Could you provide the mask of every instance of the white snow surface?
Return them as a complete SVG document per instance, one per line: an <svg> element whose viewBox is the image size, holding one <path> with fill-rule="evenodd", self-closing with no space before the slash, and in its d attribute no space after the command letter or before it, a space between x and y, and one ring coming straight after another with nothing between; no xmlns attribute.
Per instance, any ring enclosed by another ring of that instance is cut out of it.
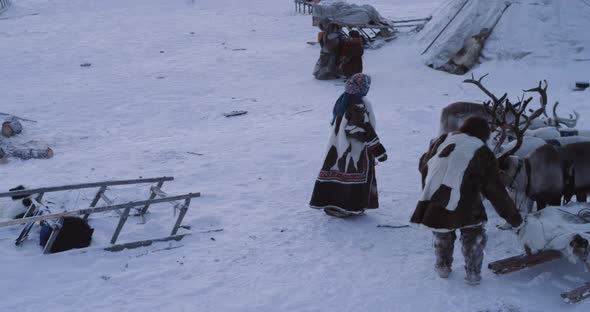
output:
<svg viewBox="0 0 590 312"><path fill-rule="evenodd" d="M116 224L115 214L94 215L89 221L96 231L90 248L42 256L36 226L23 247L12 244L21 227L0 228L0 311L589 311L590 301L567 307L558 294L580 285L590 277L583 267L560 261L504 276L496 276L484 267L489 262L522 253L514 232L497 230L494 225L503 221L489 208L488 242L481 285L472 288L463 282L463 260L457 245L453 272L448 280L439 279L433 270L432 234L420 227L393 229L376 227L380 224L407 224L421 191L417 164L430 139L436 135L440 109L453 101L486 99L474 86L460 83L464 78L426 68L419 55L426 44L404 36L377 50L365 51L364 70L372 76L371 100L378 120L380 140L388 150L389 160L377 167L381 207L355 219L336 219L308 207L309 198L324 157L334 103L343 90L342 83L315 80L311 74L320 49L304 42L315 40L318 29L311 27L311 16L295 14L292 1L180 0L18 0L0 16L0 77L1 111L40 121L26 124L21 136L9 140L14 144L48 144L56 152L52 160L6 160L2 165L1 191L22 184L35 187L140 177L173 176L177 179L163 186L169 194L200 191L204 196L193 201L184 222L194 233L181 241L114 253L103 251ZM564 109L574 109L582 114L578 127L589 127L589 92L571 92L575 79L590 79L589 49L590 7L587 0L541 1L531 5L527 16L511 15L497 27L513 29L513 37L505 38L505 54L513 54L517 45L545 57L495 58L476 67L475 74L491 73L484 81L493 93L509 92L514 98L543 79L549 79L549 101L559 100ZM127 222L118 241L125 242L167 235L173 221L170 205L154 205L144 226L133 216ZM375 0L356 3L373 5L385 18L427 17L444 2L439 0ZM94 193L73 191L48 196L55 211L85 207ZM111 196L117 203L147 197L147 187L114 189ZM249 114L225 119L223 112L247 109Z"/></svg>

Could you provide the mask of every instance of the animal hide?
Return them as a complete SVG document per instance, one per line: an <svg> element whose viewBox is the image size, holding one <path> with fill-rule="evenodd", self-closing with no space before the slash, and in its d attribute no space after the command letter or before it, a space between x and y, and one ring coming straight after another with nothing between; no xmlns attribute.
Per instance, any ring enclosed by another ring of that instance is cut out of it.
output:
<svg viewBox="0 0 590 312"><path fill-rule="evenodd" d="M461 195L460 189L465 171L475 152L485 144L479 139L462 133L450 134L440 147L437 155L431 158L428 162L428 172L425 183L425 187L420 198L421 201L429 201L433 195L443 185L451 189L450 199L447 205L446 209L452 211L456 209ZM447 157L452 153L454 157ZM455 150L456 145L460 148Z"/></svg>
<svg viewBox="0 0 590 312"><path fill-rule="evenodd" d="M534 252L545 250L556 250L560 252L565 256L573 263L577 263L577 256L573 254L573 249L570 243L575 236L579 235L585 239L590 240L590 205L583 203L572 203L565 206L549 206L540 211L526 216L524 224L518 235L519 240L522 244L527 246ZM588 213L584 218L584 211Z"/></svg>

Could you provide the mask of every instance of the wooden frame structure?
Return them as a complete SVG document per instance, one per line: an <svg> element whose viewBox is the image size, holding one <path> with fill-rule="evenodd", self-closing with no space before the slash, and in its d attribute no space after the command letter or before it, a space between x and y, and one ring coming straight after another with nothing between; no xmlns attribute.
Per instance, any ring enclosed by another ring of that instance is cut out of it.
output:
<svg viewBox="0 0 590 312"><path fill-rule="evenodd" d="M149 245L154 241L179 240L187 234L176 235L178 230L193 198L200 197L200 193L191 193L175 196L169 196L161 190L165 181L173 181L174 177L159 177L157 178L111 181L40 188L0 193L0 197L35 195L31 204L21 219L0 222L0 227L14 225L25 224L15 243L18 247L28 237L28 233L36 222L47 221L53 230L44 248L44 253L49 253L62 226L64 217L71 216L82 216L85 220L93 213L115 211L119 212L119 221L110 241L111 246L104 250L117 251L127 248L132 248ZM151 205L164 202L172 203L179 213L171 232L170 236L161 238L138 242L132 242L119 245L115 244L132 208L136 210L143 219ZM45 193L82 189L98 188L89 208L68 211L60 213L43 215L41 209L35 209L35 207L45 206L42 202ZM148 200L136 201L120 204L115 204L105 194L109 186L142 184L155 183L150 189L150 196ZM101 199L107 204L99 207L96 206Z"/></svg>
<svg viewBox="0 0 590 312"><path fill-rule="evenodd" d="M334 21L331 22L350 32L352 30L358 31L363 38L368 42L372 42L376 40L380 37L386 41L394 40L400 32L400 29L409 29L404 32L417 32L421 30L427 22L431 20L431 16L426 18L422 18L402 20L390 20L390 23L372 24L353 24ZM312 26L319 26L319 19L315 17L312 17Z"/></svg>
<svg viewBox="0 0 590 312"><path fill-rule="evenodd" d="M306 14L312 14L313 12L313 4L321 2L318 0L307 1L305 0L294 0L295 7L295 11L299 13Z"/></svg>
<svg viewBox="0 0 590 312"><path fill-rule="evenodd" d="M488 268L498 275L505 274L517 271L540 264L560 259L562 255L559 251L553 250L544 250L534 254L524 254L492 262L488 264ZM568 292L562 293L561 296L566 303L574 303L579 302L590 297L590 281L581 286Z"/></svg>

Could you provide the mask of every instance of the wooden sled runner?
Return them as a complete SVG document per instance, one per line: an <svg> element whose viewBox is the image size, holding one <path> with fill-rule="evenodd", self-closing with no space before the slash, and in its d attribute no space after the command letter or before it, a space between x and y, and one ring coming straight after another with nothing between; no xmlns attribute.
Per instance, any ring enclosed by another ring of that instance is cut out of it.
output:
<svg viewBox="0 0 590 312"><path fill-rule="evenodd" d="M545 250L537 253L529 255L525 254L504 259L489 263L488 268L496 274L506 274L544 263L556 260L561 258L561 253L555 250ZM579 302L589 297L590 297L590 283L586 283L586 284L568 292L562 293L561 296L566 303L574 303Z"/></svg>
<svg viewBox="0 0 590 312"><path fill-rule="evenodd" d="M157 241L179 240L189 233L177 234L193 198L200 197L200 193L190 193L171 197L161 190L165 181L173 181L174 177L159 177L157 178L111 181L70 185L32 189L0 193L0 197L6 197L30 195L36 195L32 198L32 202L22 219L0 222L0 227L14 225L25 224L15 243L18 247L26 240L30 231L36 222L47 221L53 230L44 248L43 253L49 253L58 235L65 217L80 216L87 220L91 214L100 212L115 211L119 214L119 221L110 241L111 246L104 249L108 251L118 251L129 248L135 248L149 245ZM171 203L179 212L169 236L120 244L116 244L119 235L132 209L136 211L135 215L141 217L143 222L150 206L156 204L165 202ZM43 196L47 193L71 190L87 189L90 188L98 188L89 208L65 211L60 213L44 214L40 207L46 206L43 202ZM148 183L155 183L150 189L150 195L148 199L119 204L115 204L106 194L107 188L112 186L145 184ZM100 200L104 202L106 206L97 206Z"/></svg>

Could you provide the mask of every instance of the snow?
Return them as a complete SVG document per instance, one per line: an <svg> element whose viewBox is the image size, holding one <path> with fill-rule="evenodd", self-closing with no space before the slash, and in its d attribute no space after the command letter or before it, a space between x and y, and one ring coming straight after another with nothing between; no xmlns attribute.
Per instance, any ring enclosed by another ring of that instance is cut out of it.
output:
<svg viewBox="0 0 590 312"><path fill-rule="evenodd" d="M114 253L103 251L117 222L113 214L97 215L89 221L96 230L91 248L42 256L35 227L23 247L13 246L20 227L0 228L0 311L337 311L588 311L588 302L566 307L558 293L577 287L590 277L581 267L562 261L505 276L495 276L484 267L482 285L475 287L464 285L460 249L456 248L454 271L448 280L440 280L433 271L432 233L418 227L397 229L377 228L378 224L406 225L421 191L417 163L437 129L440 109L451 102L484 100L485 96L475 87L460 83L464 78L428 69L419 56L426 45L409 36L396 39L378 50L367 51L364 58L365 71L373 77L370 94L382 141L390 158L377 168L381 208L351 220L335 219L307 207L327 143L333 104L343 90L341 83L314 80L311 73L320 51L304 42L315 40L318 29L311 27L311 17L294 13L292 1L170 0L83 1L79 0L20 0L0 16L0 80L2 111L40 122L25 123L22 135L10 142L26 144L30 140L51 146L56 155L50 160L7 160L2 165L1 191L23 183L31 187L142 177L175 176L175 181L165 184L163 190L171 194L200 191L204 197L194 200L183 224L192 226L192 234L181 241ZM575 80L587 80L590 67L589 7L585 1L546 0L528 3L527 15L519 16L511 7L497 29L513 29L510 38L497 38L508 54L533 51L534 57L494 57L474 68L475 75L491 73L483 82L496 94L506 91L514 98L543 79L549 79L549 101L559 100L564 109L581 112L579 128L588 127L588 92L571 92ZM163 236L171 229L173 218L169 205L156 205L144 226L131 217L122 231L120 242ZM356 2L373 5L385 18L426 17L444 2L440 0L377 0ZM495 225L503 221L490 209L485 263L523 252L513 232L496 230ZM72 191L53 198L55 209L85 206L94 193ZM115 202L146 198L148 186L112 190ZM222 113L247 109L248 115L225 118Z"/></svg>

